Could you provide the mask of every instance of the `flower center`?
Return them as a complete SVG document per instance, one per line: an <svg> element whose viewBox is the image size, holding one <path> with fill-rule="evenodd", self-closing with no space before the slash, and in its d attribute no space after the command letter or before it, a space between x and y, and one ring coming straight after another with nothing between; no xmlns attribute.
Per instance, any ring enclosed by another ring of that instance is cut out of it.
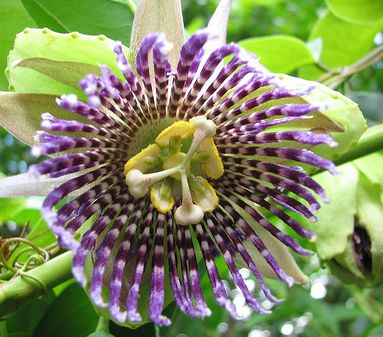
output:
<svg viewBox="0 0 383 337"><path fill-rule="evenodd" d="M151 144L130 159L125 165L124 171L126 176L126 182L132 195L138 199L149 193L153 205L160 213L165 213L171 210L175 204L179 204L174 214L176 222L181 225L197 224L203 219L204 213L214 210L219 202L215 191L206 178L217 179L223 175L223 165L213 139L216 132L216 125L210 120L203 116L197 116L188 121L178 121L162 131L155 140L155 143Z"/></svg>

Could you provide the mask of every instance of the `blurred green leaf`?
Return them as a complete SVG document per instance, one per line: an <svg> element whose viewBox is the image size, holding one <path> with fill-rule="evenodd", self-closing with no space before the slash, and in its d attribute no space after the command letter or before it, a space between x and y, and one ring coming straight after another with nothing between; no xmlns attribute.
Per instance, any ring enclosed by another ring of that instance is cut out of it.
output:
<svg viewBox="0 0 383 337"><path fill-rule="evenodd" d="M26 305L19 310L10 317L7 321L7 328L9 337L28 337L32 336L34 330L44 315L50 304L56 299L52 292L47 292L49 293L37 300Z"/></svg>
<svg viewBox="0 0 383 337"><path fill-rule="evenodd" d="M34 331L33 337L86 337L96 328L98 320L98 316L95 312L88 298L81 287L76 283L75 283L64 290L50 306Z"/></svg>
<svg viewBox="0 0 383 337"><path fill-rule="evenodd" d="M47 27L61 33L76 31L86 34L93 34L91 35L104 34L115 40L119 40L128 45L133 18L133 13L129 6L110 0L100 0L84 1L68 0L64 1L60 0L21 0L29 14L40 27Z"/></svg>
<svg viewBox="0 0 383 337"><path fill-rule="evenodd" d="M239 0L239 3L241 7L245 7L245 9L250 10L255 6L273 6L282 2L284 1L282 0Z"/></svg>
<svg viewBox="0 0 383 337"><path fill-rule="evenodd" d="M41 213L38 209L30 208L23 208L16 214L12 217L13 218L8 219L13 221L20 226L21 226L25 225L28 221L30 224L34 224L38 222L41 218Z"/></svg>
<svg viewBox="0 0 383 337"><path fill-rule="evenodd" d="M305 43L299 39L291 36L275 35L277 36L257 37L240 41L239 44L248 51L260 57L260 62L270 70L274 72L290 73L301 66L314 63L313 55Z"/></svg>
<svg viewBox="0 0 383 337"><path fill-rule="evenodd" d="M26 202L25 198L20 197L22 198L0 198L0 225L4 222L9 220L13 218L24 206Z"/></svg>
<svg viewBox="0 0 383 337"><path fill-rule="evenodd" d="M352 23L363 24L369 24L373 23L377 21L383 21L383 1L379 0L325 0L329 8L335 15L341 19Z"/></svg>
<svg viewBox="0 0 383 337"><path fill-rule="evenodd" d="M86 337L114 337L113 335L108 333L104 331L97 331L93 333L92 333Z"/></svg>
<svg viewBox="0 0 383 337"><path fill-rule="evenodd" d="M299 68L298 75L301 78L308 80L316 80L320 78L325 72L324 70L320 68L317 64L309 64L311 65L306 65Z"/></svg>
<svg viewBox="0 0 383 337"><path fill-rule="evenodd" d="M330 12L327 12L324 16L317 21L310 35L310 40L321 38L323 47L320 61L326 66L331 68L335 68L348 65L353 63L365 55L374 46L374 35L382 29L382 24L366 25L357 25L346 22L338 18Z"/></svg>
<svg viewBox="0 0 383 337"><path fill-rule="evenodd" d="M0 90L5 90L8 86L8 82L5 76L4 72L7 62L7 56L12 47L16 34L17 33L22 30L26 27L33 27L34 23L19 1L20 0L2 0L0 3L0 16L1 20L0 41Z"/></svg>

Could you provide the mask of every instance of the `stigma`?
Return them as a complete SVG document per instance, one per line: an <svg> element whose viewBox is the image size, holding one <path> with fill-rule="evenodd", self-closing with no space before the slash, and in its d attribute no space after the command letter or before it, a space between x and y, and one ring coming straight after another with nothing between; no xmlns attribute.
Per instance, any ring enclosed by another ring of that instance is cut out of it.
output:
<svg viewBox="0 0 383 337"><path fill-rule="evenodd" d="M134 198L141 198L148 194L154 207L161 213L165 213L177 206L174 215L176 223L180 225L198 224L203 218L205 212L213 211L218 204L218 198L214 189L207 179L216 179L222 176L224 172L223 165L213 139L216 132L216 124L204 116L198 116L186 121L177 121L162 131L156 138L154 143L149 145L140 152L128 160L124 168L128 190Z"/></svg>

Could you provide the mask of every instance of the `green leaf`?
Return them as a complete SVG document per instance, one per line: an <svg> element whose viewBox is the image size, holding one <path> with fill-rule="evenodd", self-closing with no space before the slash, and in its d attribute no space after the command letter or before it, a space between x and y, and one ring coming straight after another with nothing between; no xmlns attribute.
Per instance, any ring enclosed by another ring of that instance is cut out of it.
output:
<svg viewBox="0 0 383 337"><path fill-rule="evenodd" d="M8 59L8 67L6 71L10 85L10 90L26 93L39 93L59 95L71 93L74 93L84 97L82 91L75 85L86 71L95 72L98 64L107 64L118 76L122 76L117 66L113 49L115 42L102 35L98 36L90 36L77 33L65 34L61 34L53 32L47 29L26 29L18 34L15 41L14 48L10 53ZM44 59L43 63L37 64L36 59ZM42 110L47 111L43 105Z"/></svg>
<svg viewBox="0 0 383 337"><path fill-rule="evenodd" d="M93 309L91 304L81 287L76 283L75 283L65 289L50 306L34 331L33 337L66 337L70 336L77 337L85 337L95 330L98 320L98 316Z"/></svg>
<svg viewBox="0 0 383 337"><path fill-rule="evenodd" d="M34 26L34 23L18 0L2 0L0 4L1 20L0 45L0 90L4 90L8 87L8 82L5 76L4 71L6 67L7 61L7 56L9 52L12 47L16 34L17 33L26 27Z"/></svg>
<svg viewBox="0 0 383 337"><path fill-rule="evenodd" d="M52 292L50 291L46 295L35 301L29 303L13 314L6 322L7 324L8 336L13 337L29 337L33 335L33 331L38 324L51 303L53 302L55 298Z"/></svg>
<svg viewBox="0 0 383 337"><path fill-rule="evenodd" d="M138 5L132 28L130 43L130 55L129 60L132 65L135 65L136 61L136 54L141 41L145 35L154 32L164 32L168 41L169 41L173 44L173 48L169 54L169 61L171 64L173 69L175 69L177 65L180 51L184 41L184 30L182 13L180 0L169 0L165 1L151 0L142 0Z"/></svg>
<svg viewBox="0 0 383 337"><path fill-rule="evenodd" d="M374 45L374 35L382 29L382 24L366 25L356 25L341 20L328 11L324 16L317 21L310 35L310 40L321 38L323 47L320 61L325 65L331 68L335 68L351 64L363 57Z"/></svg>
<svg viewBox="0 0 383 337"><path fill-rule="evenodd" d="M128 44L134 14L130 7L121 3L109 0L100 0L84 1L68 0L64 1L58 0L22 0L22 2L31 16L40 27L46 27L61 32L67 32L78 31L87 34L105 34L110 38L116 40L121 40L123 43Z"/></svg>
<svg viewBox="0 0 383 337"><path fill-rule="evenodd" d="M325 71L315 64L309 64L311 65L306 65L299 68L298 75L301 78L308 80L318 80L321 76L325 74Z"/></svg>
<svg viewBox="0 0 383 337"><path fill-rule="evenodd" d="M334 15L335 15L341 19L352 23L361 24L370 24L379 21L383 23L383 2L380 0L346 0L348 1L340 0L326 0L327 5Z"/></svg>
<svg viewBox="0 0 383 337"><path fill-rule="evenodd" d="M312 53L305 43L299 39L291 36L277 35L265 37L253 38L240 41L239 44L248 51L255 54L260 57L260 62L270 70L273 72L290 73L299 67L310 64L315 63Z"/></svg>

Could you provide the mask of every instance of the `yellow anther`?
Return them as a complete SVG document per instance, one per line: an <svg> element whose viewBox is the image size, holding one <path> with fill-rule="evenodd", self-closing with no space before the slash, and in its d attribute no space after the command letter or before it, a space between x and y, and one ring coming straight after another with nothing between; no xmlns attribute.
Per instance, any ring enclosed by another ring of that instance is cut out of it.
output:
<svg viewBox="0 0 383 337"><path fill-rule="evenodd" d="M137 154L131 158L129 160L125 165L124 170L125 175L127 175L130 170L135 169L140 170L138 171L144 172L151 168L151 162L156 161L160 156L161 151L159 146L156 144L151 144L145 148Z"/></svg>
<svg viewBox="0 0 383 337"><path fill-rule="evenodd" d="M175 202L172 194L172 190L170 185L166 180L161 182L160 182L153 185L150 191L150 195L151 201L153 205L159 212L164 213L165 213L169 211L173 208Z"/></svg>
<svg viewBox="0 0 383 337"><path fill-rule="evenodd" d="M193 176L189 178L189 182L191 190L192 199L194 203L201 207L204 212L209 212L214 210L218 204L219 200L214 189L207 180L202 177L198 176Z"/></svg>
<svg viewBox="0 0 383 337"><path fill-rule="evenodd" d="M217 179L223 175L224 169L221 158L212 138L206 138L200 145L197 152L208 156L210 158L206 162L201 165L203 171L209 178Z"/></svg>
<svg viewBox="0 0 383 337"><path fill-rule="evenodd" d="M179 121L174 123L170 126L162 131L158 136L155 141L160 147L165 147L169 146L169 142L171 137L175 136L179 136L183 139L185 139L193 135L194 129L191 123L183 121Z"/></svg>

